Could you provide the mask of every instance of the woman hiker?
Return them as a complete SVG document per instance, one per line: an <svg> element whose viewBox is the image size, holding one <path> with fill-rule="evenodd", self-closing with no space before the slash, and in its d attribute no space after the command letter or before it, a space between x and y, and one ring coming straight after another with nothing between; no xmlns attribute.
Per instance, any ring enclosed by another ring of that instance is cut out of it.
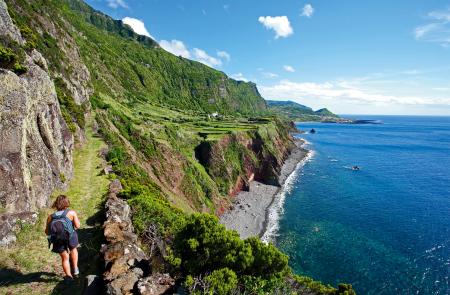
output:
<svg viewBox="0 0 450 295"><path fill-rule="evenodd" d="M78 263L78 253L77 248L79 244L76 229L80 228L80 222L76 212L69 209L70 202L67 196L63 195L59 195L56 199L52 206L52 208L56 209L56 212L48 216L45 232L48 237L49 245L53 244L52 252L58 253L61 257L62 265L65 275L65 280L69 281L73 280L73 275L76 276L79 274ZM72 266L73 273L71 270Z"/></svg>

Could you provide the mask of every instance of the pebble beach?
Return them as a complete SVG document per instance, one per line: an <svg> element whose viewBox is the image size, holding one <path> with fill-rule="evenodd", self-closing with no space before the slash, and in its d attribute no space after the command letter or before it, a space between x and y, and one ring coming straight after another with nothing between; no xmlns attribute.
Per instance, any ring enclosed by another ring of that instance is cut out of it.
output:
<svg viewBox="0 0 450 295"><path fill-rule="evenodd" d="M299 163L303 161L308 154L308 150L303 148L304 140L296 140L296 147L285 161L280 172L279 178L280 186L267 185L257 181L251 181L249 191L241 191L236 197L232 208L221 216L220 221L223 224L229 229L236 230L243 239L253 236L261 237L264 233L268 222L268 211L270 207L276 199L286 180L297 168Z"/></svg>

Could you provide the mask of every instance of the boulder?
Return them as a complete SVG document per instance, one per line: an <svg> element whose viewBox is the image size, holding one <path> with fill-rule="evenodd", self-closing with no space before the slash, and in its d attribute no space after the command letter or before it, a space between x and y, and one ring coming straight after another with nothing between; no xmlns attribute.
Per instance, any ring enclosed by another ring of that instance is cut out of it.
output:
<svg viewBox="0 0 450 295"><path fill-rule="evenodd" d="M133 294L133 290L136 284L143 274L139 269L135 269L135 270L124 273L117 278L109 282L106 286L106 293L109 295L124 295Z"/></svg>
<svg viewBox="0 0 450 295"><path fill-rule="evenodd" d="M140 279L137 285L137 288L140 295L155 295L166 294L170 289L174 288L175 284L175 280L168 274L163 274L157 273L148 277Z"/></svg>
<svg viewBox="0 0 450 295"><path fill-rule="evenodd" d="M15 242L16 240L15 232L17 231L22 223L28 223L33 224L36 222L38 215L34 212L20 212L22 213L9 214L5 214L0 216L0 246L7 246Z"/></svg>

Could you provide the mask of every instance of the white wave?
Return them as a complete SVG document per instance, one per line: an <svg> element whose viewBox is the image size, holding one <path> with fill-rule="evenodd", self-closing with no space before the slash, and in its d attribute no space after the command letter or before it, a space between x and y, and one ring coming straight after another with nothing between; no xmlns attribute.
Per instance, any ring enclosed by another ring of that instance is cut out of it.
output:
<svg viewBox="0 0 450 295"><path fill-rule="evenodd" d="M304 143L303 142L302 147L309 145L312 145L312 143L303 138L302 139Z"/></svg>
<svg viewBox="0 0 450 295"><path fill-rule="evenodd" d="M283 186L280 190L275 197L274 201L268 209L267 223L264 234L262 235L261 240L266 243L273 242L278 235L279 225L279 221L281 216L284 212L284 205L286 197L292 190L295 181L301 169L314 155L314 151L309 150L307 155L299 162L294 170L287 178ZM304 145L309 144L305 142Z"/></svg>

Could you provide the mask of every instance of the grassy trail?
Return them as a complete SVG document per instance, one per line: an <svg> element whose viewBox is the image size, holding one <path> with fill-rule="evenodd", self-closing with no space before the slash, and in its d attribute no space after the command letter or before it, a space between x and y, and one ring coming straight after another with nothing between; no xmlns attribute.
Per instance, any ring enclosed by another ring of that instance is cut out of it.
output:
<svg viewBox="0 0 450 295"><path fill-rule="evenodd" d="M17 243L13 247L0 250L0 294L81 294L84 280L84 275L101 273L102 266L99 251L103 236L102 230L103 214L103 200L108 188L109 181L106 176L100 174L102 162L99 152L106 145L101 139L93 134L90 127L87 131L87 143L81 148L76 150L74 154L74 175L65 194L69 196L71 203L71 208L77 211L82 224L78 232L81 245L79 249L79 264L81 276L74 284L67 286L62 281L63 275L59 255L53 253L48 249L46 237L44 233L45 221L48 214L53 212L49 209L41 210L38 222L33 226L24 226L18 235ZM61 192L55 192L54 197Z"/></svg>

